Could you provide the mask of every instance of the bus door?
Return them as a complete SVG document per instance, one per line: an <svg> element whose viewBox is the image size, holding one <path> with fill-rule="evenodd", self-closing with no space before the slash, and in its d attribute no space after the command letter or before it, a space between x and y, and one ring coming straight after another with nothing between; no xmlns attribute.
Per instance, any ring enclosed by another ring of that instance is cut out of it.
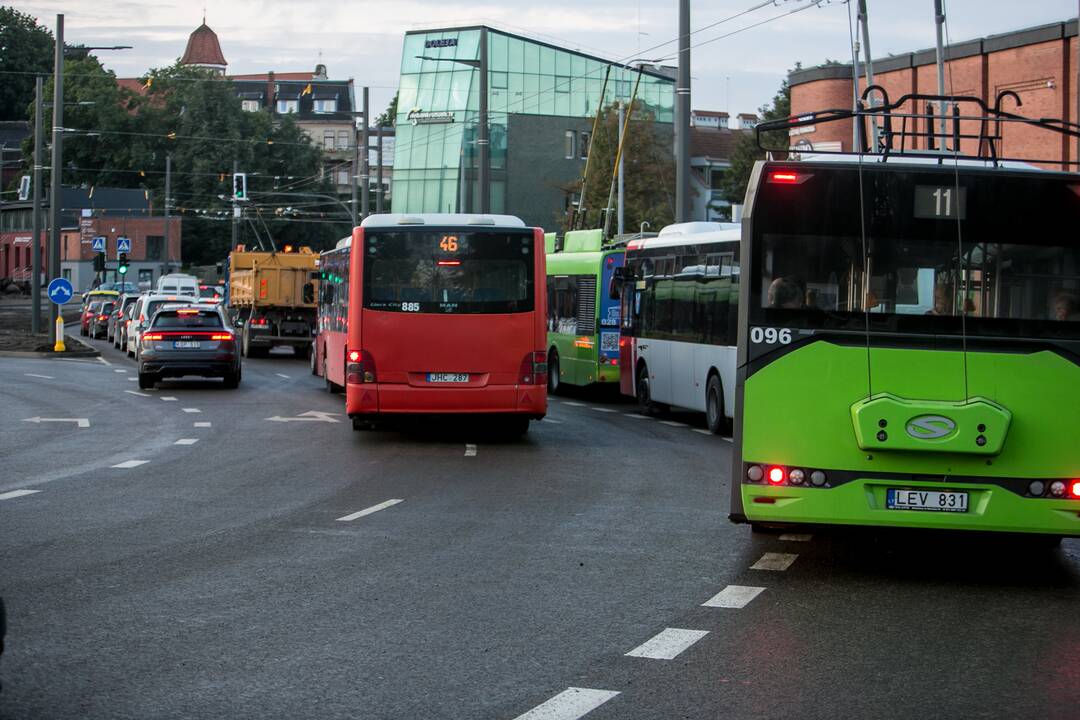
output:
<svg viewBox="0 0 1080 720"><path fill-rule="evenodd" d="M607 255L602 262L599 295L599 346L598 358L601 365L619 365L621 360L619 340L620 332L620 301L619 294L613 299L610 289L615 281L615 269L624 267L625 253L620 252Z"/></svg>

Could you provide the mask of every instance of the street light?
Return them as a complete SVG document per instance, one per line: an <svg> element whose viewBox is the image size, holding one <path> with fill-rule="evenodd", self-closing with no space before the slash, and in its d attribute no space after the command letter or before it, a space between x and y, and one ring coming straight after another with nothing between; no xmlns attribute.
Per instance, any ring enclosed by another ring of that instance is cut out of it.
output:
<svg viewBox="0 0 1080 720"><path fill-rule="evenodd" d="M65 57L70 57L80 59L84 59L88 56L90 51L95 50L120 50L133 49L132 46L94 46L72 45L65 45L64 50Z"/></svg>
<svg viewBox="0 0 1080 720"><path fill-rule="evenodd" d="M446 60L464 65L478 70L480 75L477 143L479 154L480 214L490 214L490 160L488 114L488 62L487 31L485 27L480 27L479 60L450 58L440 58L418 55L417 59L436 61Z"/></svg>

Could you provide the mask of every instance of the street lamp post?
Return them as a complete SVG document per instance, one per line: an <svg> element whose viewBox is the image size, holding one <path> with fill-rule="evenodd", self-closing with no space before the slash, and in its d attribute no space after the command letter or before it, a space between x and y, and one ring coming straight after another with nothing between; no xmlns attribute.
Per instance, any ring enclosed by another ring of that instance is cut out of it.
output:
<svg viewBox="0 0 1080 720"><path fill-rule="evenodd" d="M419 59L435 61L446 60L469 66L479 71L479 105L477 139L479 170L480 214L490 214L490 152L488 110L488 48L486 27L480 27L479 59L439 58L421 55L415 56Z"/></svg>

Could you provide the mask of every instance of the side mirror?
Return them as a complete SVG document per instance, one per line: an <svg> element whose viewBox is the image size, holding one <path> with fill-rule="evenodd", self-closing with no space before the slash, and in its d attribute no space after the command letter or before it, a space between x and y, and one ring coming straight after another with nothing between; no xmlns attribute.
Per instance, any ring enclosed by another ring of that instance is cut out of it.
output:
<svg viewBox="0 0 1080 720"><path fill-rule="evenodd" d="M313 283L308 282L303 287L302 293L303 303L308 304L313 303L315 299L315 291Z"/></svg>

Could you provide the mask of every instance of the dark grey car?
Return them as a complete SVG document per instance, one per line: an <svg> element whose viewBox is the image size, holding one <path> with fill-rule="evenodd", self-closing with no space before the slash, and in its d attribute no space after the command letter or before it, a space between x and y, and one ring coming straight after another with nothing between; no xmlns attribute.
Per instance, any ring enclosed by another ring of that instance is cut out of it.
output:
<svg viewBox="0 0 1080 720"><path fill-rule="evenodd" d="M237 388L241 378L241 362L233 331L229 328L219 307L206 305L187 305L178 307L166 307L155 314L142 336L139 354L139 386L144 389L153 387L161 378L187 376L222 377L226 388Z"/></svg>

